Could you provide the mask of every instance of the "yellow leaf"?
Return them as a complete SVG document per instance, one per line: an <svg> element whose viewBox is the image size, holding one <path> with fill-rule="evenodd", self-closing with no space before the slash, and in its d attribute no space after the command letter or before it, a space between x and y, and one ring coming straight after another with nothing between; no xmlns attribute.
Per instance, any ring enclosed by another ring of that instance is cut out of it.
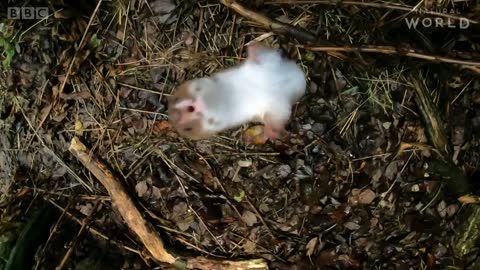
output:
<svg viewBox="0 0 480 270"><path fill-rule="evenodd" d="M460 197L459 196L458 201L459 201L464 204L467 204L480 203L480 198L477 196L468 195L464 195Z"/></svg>
<svg viewBox="0 0 480 270"><path fill-rule="evenodd" d="M84 132L83 123L79 120L78 119L75 123L75 132L77 136L83 136L83 130Z"/></svg>
<svg viewBox="0 0 480 270"><path fill-rule="evenodd" d="M244 142L248 144L253 144L258 145L265 144L267 140L267 139L264 135L264 127L261 125L257 125L247 129L244 134Z"/></svg>

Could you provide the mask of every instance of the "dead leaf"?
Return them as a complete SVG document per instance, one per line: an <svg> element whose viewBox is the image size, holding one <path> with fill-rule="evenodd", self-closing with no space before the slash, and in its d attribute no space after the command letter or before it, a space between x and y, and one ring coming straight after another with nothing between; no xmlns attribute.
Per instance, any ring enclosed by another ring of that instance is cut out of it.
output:
<svg viewBox="0 0 480 270"><path fill-rule="evenodd" d="M75 123L75 132L77 136L83 136L83 130L84 132L83 123L79 120L78 119Z"/></svg>
<svg viewBox="0 0 480 270"><path fill-rule="evenodd" d="M387 167L385 170L384 176L388 179L394 179L397 174L399 165L399 161L392 161Z"/></svg>
<svg viewBox="0 0 480 270"><path fill-rule="evenodd" d="M360 173L365 167L367 163L364 161L363 160L360 166L355 172L356 173Z"/></svg>
<svg viewBox="0 0 480 270"><path fill-rule="evenodd" d="M457 212L458 208L459 207L455 204L452 204L448 206L446 210L447 214L447 217L452 217Z"/></svg>
<svg viewBox="0 0 480 270"><path fill-rule="evenodd" d="M170 122L165 120L164 121L156 122L153 128L154 132L159 132L169 130L173 129L172 128L172 126Z"/></svg>
<svg viewBox="0 0 480 270"><path fill-rule="evenodd" d="M237 165L243 168L250 167L252 165L252 161L249 159L245 159L247 160L239 160L237 163L239 164Z"/></svg>
<svg viewBox="0 0 480 270"><path fill-rule="evenodd" d="M360 229L360 225L354 222L348 221L350 222L346 222L344 225L344 227L352 231L354 231Z"/></svg>
<svg viewBox="0 0 480 270"><path fill-rule="evenodd" d="M363 191L359 194L359 203L362 204L369 204L376 198L376 194L372 190L368 189Z"/></svg>
<svg viewBox="0 0 480 270"><path fill-rule="evenodd" d="M158 188L154 186L152 187L151 198L153 200L159 200L162 196L161 189Z"/></svg>
<svg viewBox="0 0 480 270"><path fill-rule="evenodd" d="M372 178L372 179L374 182L378 182L381 177L383 174L382 170L380 168L376 168L373 173Z"/></svg>
<svg viewBox="0 0 480 270"><path fill-rule="evenodd" d="M307 243L306 248L306 254L309 258L314 252L316 247L317 247L318 241L318 237L314 237Z"/></svg>
<svg viewBox="0 0 480 270"><path fill-rule="evenodd" d="M157 0L155 1L149 3L149 4L152 11L155 15L163 15L168 14L174 10L176 6L174 2L170 0Z"/></svg>
<svg viewBox="0 0 480 270"><path fill-rule="evenodd" d="M188 230L193 223L194 221L194 216L191 214L187 214L182 216L183 218L176 220L176 224L180 230L180 231L184 231Z"/></svg>
<svg viewBox="0 0 480 270"><path fill-rule="evenodd" d="M61 99L66 100L81 100L90 98L93 96L88 92L90 91L80 91L82 92L78 92L67 94L62 94Z"/></svg>
<svg viewBox="0 0 480 270"><path fill-rule="evenodd" d="M368 189L358 192L358 189L354 189L353 191L352 189L352 194L349 199L349 202L354 205L359 204L369 204L376 198L376 194L372 190Z"/></svg>
<svg viewBox="0 0 480 270"><path fill-rule="evenodd" d="M86 216L90 216L92 214L93 210L93 205L90 203L85 204L87 205L81 205L79 208L80 213L84 214Z"/></svg>
<svg viewBox="0 0 480 270"><path fill-rule="evenodd" d="M147 181L145 180L138 182L135 187L136 192L139 197L143 198L145 197L148 190L148 188Z"/></svg>
<svg viewBox="0 0 480 270"><path fill-rule="evenodd" d="M245 240L244 244L242 246L242 250L243 248L244 252L249 253L254 253L256 249L256 243L252 241L248 240Z"/></svg>
<svg viewBox="0 0 480 270"><path fill-rule="evenodd" d="M440 217L445 218L447 214L446 207L446 203L443 199L437 206L437 212L439 213Z"/></svg>
<svg viewBox="0 0 480 270"><path fill-rule="evenodd" d="M59 166L58 168L52 171L52 176L50 177L55 178L63 177L67 172L67 170L65 166Z"/></svg>
<svg viewBox="0 0 480 270"><path fill-rule="evenodd" d="M173 206L172 212L172 216L169 218L175 222L180 231L184 231L188 230L195 220L195 215L191 212L189 212L189 208L187 203L183 201L179 202Z"/></svg>
<svg viewBox="0 0 480 270"><path fill-rule="evenodd" d="M247 225L247 226L251 227L252 226L256 223L257 223L257 219L256 215L252 212L247 210L243 213L241 218Z"/></svg>
<svg viewBox="0 0 480 270"><path fill-rule="evenodd" d="M471 195L465 195L460 197L459 196L458 201L459 201L464 204L467 204L480 203L480 197Z"/></svg>
<svg viewBox="0 0 480 270"><path fill-rule="evenodd" d="M43 123L47 118L50 113L52 108L52 104L50 104L41 109L40 114L40 122L38 126L40 127L44 124Z"/></svg>
<svg viewBox="0 0 480 270"><path fill-rule="evenodd" d="M193 33L189 33L187 37L184 42L185 42L185 45L189 46L193 44L194 40L194 36Z"/></svg>
<svg viewBox="0 0 480 270"><path fill-rule="evenodd" d="M158 15L154 17L156 23L161 24L170 23L176 20L177 15L175 14L171 17L171 13L176 7L175 3L171 0L157 0L149 3L152 13L156 15Z"/></svg>

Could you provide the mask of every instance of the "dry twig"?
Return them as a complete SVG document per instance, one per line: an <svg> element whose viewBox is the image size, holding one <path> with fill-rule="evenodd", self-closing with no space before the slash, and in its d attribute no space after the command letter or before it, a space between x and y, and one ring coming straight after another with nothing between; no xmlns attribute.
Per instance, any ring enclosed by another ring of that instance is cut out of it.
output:
<svg viewBox="0 0 480 270"><path fill-rule="evenodd" d="M312 33L301 28L296 27L270 18L264 15L258 13L252 10L246 8L234 0L219 0L222 4L232 9L239 14L244 17L254 21L260 24L265 28L277 34L288 35L292 36L302 42L320 45L322 44L332 46L330 45L334 45L330 42L322 40Z"/></svg>

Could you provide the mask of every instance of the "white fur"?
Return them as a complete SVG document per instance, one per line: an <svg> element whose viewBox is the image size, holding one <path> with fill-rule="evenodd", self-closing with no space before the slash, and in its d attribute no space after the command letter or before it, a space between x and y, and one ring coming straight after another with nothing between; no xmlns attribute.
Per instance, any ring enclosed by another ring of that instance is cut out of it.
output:
<svg viewBox="0 0 480 270"><path fill-rule="evenodd" d="M217 132L255 120L263 121L264 115L269 112L273 118L289 120L292 105L305 93L306 81L303 70L292 61L287 59L282 59L278 51L264 47L259 56L260 64L249 58L238 66L215 74L213 77L193 80L189 90L193 94L199 86L201 90L197 94L200 102L205 103L205 108L203 120L203 126L206 130ZM210 118L216 119L214 123L208 123Z"/></svg>

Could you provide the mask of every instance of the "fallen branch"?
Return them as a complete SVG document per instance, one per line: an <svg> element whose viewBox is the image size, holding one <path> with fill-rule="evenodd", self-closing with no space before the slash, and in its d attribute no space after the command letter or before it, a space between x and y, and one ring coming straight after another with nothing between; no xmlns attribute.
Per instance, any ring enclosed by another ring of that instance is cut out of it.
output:
<svg viewBox="0 0 480 270"><path fill-rule="evenodd" d="M232 9L239 14L244 17L260 24L265 28L277 34L293 36L297 39L302 42L314 44L319 45L327 45L331 46L334 45L330 42L319 39L316 35L312 33L301 28L290 25L270 18L264 15L258 13L252 10L246 8L234 0L219 0L219 2L228 7Z"/></svg>
<svg viewBox="0 0 480 270"><path fill-rule="evenodd" d="M112 205L117 208L117 209L127 224L138 236L147 249L156 260L171 264L175 263L176 258L164 248L164 244L157 233L153 229L151 225L147 223L139 211L121 183L117 180L107 167L99 160L95 157L90 155L90 151L78 138L74 137L71 142L69 151L77 157L81 162L101 183L106 189L111 197Z"/></svg>
<svg viewBox="0 0 480 270"><path fill-rule="evenodd" d="M69 151L80 160L83 165L97 178L106 189L110 196L112 204L118 211L130 229L135 232L151 255L155 260L173 265L179 269L217 269L221 270L246 269L268 269L266 261L262 259L256 259L240 261L217 260L200 257L182 258L174 255L165 248L164 243L157 232L154 230L152 225L145 220L126 190L119 180L113 174L104 163L90 153L90 150L75 136L71 141Z"/></svg>
<svg viewBox="0 0 480 270"><path fill-rule="evenodd" d="M480 70L473 67L480 67L480 62L461 60L440 56L434 55L430 55L424 54L412 49L404 49L398 48L391 46L373 46L351 47L347 46L341 47L309 47L305 46L305 49L312 51L317 51L330 52L334 51L341 52L364 52L371 53L392 54L396 54L430 61L435 62L439 62L462 65L463 66L477 72Z"/></svg>

